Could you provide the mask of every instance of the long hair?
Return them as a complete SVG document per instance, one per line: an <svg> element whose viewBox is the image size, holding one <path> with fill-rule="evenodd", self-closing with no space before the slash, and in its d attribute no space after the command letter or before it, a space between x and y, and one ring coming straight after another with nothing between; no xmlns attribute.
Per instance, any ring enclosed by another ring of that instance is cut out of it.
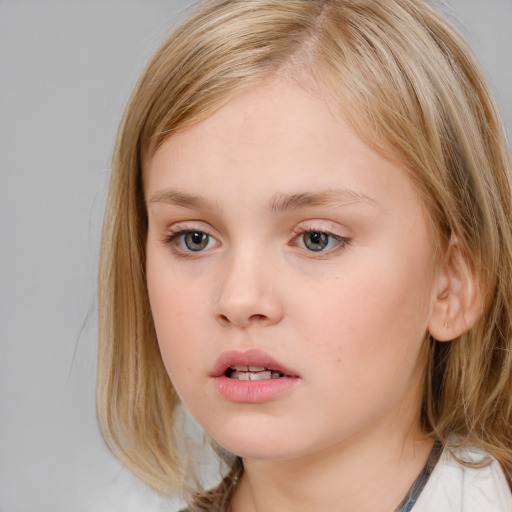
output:
<svg viewBox="0 0 512 512"><path fill-rule="evenodd" d="M398 162L420 192L440 253L454 236L479 279L484 298L483 313L474 326L456 340L443 344L426 335L429 356L424 385L422 420L428 431L445 443L455 434L459 444L480 446L499 461L510 478L512 474L512 210L511 161L504 130L493 99L467 44L430 6L419 0L208 0L200 4L181 25L176 28L150 61L134 92L125 113L117 140L103 231L99 280L99 327L98 414L103 434L112 451L150 486L164 493L187 480L187 466L179 462L174 431L177 396L162 364L151 316L145 280L145 249L147 221L144 199L144 171L146 162L165 139L205 119L237 95L270 76L282 74L333 99L366 143Z"/></svg>

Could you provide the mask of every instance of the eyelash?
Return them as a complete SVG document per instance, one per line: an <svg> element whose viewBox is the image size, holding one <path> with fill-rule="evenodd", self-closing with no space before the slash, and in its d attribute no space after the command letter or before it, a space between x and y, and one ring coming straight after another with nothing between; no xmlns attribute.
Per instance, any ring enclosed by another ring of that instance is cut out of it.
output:
<svg viewBox="0 0 512 512"><path fill-rule="evenodd" d="M183 257L193 257L203 252L208 246L211 240L217 239L202 229L186 228L171 229L171 231L165 235L163 242L165 245L170 247L174 254ZM333 248L326 250L321 249L317 251L306 248L300 248L308 253L311 253L311 257L324 258L328 256L334 255L348 247L351 243L351 239L336 234L330 231L313 227L307 227L303 228L297 228L293 230L295 236L291 242L295 242L309 233L318 233L322 235L326 235L328 238L327 244L331 240L337 241L337 245ZM192 233L200 233L208 237L207 247L196 251L179 247L179 238ZM295 243L291 245L297 246Z"/></svg>

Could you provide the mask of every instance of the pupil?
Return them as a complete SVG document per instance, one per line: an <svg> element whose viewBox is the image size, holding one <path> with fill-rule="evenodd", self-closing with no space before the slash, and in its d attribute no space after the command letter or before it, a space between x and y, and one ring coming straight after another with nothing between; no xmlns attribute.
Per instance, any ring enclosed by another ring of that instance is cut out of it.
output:
<svg viewBox="0 0 512 512"><path fill-rule="evenodd" d="M185 235L185 244L189 250L194 251L199 251L205 248L208 244L209 236L202 232L190 232Z"/></svg>
<svg viewBox="0 0 512 512"><path fill-rule="evenodd" d="M324 249L328 245L329 237L330 236L325 233L317 231L306 233L304 242L307 248L313 251L320 251Z"/></svg>

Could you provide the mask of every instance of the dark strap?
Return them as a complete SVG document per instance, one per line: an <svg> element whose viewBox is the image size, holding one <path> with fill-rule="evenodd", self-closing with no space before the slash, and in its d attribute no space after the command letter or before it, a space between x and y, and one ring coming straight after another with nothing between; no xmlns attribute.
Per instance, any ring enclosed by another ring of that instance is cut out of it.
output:
<svg viewBox="0 0 512 512"><path fill-rule="evenodd" d="M424 488L434 468L438 461L443 450L443 447L440 441L436 440L426 464L416 479L402 502L394 512L410 512Z"/></svg>

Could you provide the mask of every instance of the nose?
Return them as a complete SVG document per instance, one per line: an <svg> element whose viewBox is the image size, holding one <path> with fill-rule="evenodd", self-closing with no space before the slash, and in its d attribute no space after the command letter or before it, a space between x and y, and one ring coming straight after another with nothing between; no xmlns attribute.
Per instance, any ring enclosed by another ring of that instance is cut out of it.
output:
<svg viewBox="0 0 512 512"><path fill-rule="evenodd" d="M275 267L271 262L255 252L233 257L230 261L226 261L225 271L219 277L218 293L213 306L213 313L217 322L224 327L231 326L242 328L247 328L252 325L268 326L279 323L284 313L283 304L278 292L279 284Z"/></svg>

